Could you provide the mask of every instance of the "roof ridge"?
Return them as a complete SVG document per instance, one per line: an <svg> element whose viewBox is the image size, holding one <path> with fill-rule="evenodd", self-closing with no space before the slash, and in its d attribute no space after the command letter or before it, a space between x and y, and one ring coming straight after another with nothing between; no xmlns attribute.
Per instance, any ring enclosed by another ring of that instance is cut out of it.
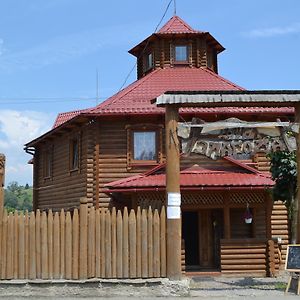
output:
<svg viewBox="0 0 300 300"><path fill-rule="evenodd" d="M257 175L260 175L260 172L256 169L249 166L244 163L239 161L239 160L233 158L233 157L226 156L222 158L233 163L234 164L235 164Z"/></svg>
<svg viewBox="0 0 300 300"><path fill-rule="evenodd" d="M174 17L174 21L176 19L180 21L183 26L187 27L187 29L194 31L196 30L193 28L181 18L179 16L175 15Z"/></svg>
<svg viewBox="0 0 300 300"><path fill-rule="evenodd" d="M239 90L244 90L246 89L238 85L223 77L207 68L205 68L201 67L201 69L212 75L217 78L235 87L236 88L241 89Z"/></svg>
<svg viewBox="0 0 300 300"><path fill-rule="evenodd" d="M159 34L168 33L170 30L171 32L174 25L176 26L175 22L177 21L178 22L188 31L195 33L199 32L200 34L200 31L196 30L193 28L186 22L183 19L176 15L174 15L161 27L157 33Z"/></svg>

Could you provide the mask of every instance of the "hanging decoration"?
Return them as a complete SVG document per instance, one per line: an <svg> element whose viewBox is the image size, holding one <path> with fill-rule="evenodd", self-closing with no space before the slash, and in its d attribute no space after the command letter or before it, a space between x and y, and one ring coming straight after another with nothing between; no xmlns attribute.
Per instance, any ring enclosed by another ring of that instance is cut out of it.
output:
<svg viewBox="0 0 300 300"><path fill-rule="evenodd" d="M251 224L253 219L253 217L249 208L249 204L247 202L247 207L245 212L244 215L244 220L246 224Z"/></svg>

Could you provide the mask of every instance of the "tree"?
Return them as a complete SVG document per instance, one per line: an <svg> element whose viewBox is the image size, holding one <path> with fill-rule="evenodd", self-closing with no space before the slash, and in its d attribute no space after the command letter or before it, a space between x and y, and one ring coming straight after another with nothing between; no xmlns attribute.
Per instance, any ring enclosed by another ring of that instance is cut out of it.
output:
<svg viewBox="0 0 300 300"><path fill-rule="evenodd" d="M284 202L288 210L291 221L291 242L296 244L297 234L297 229L298 207L298 201L296 201L297 183L297 168L296 153L287 151L277 151L271 153L268 155L271 162L271 166L270 170L272 175L272 179L275 181L275 185L272 191L274 201L275 200L280 200Z"/></svg>
<svg viewBox="0 0 300 300"><path fill-rule="evenodd" d="M7 187L5 190L4 199L4 205L6 209L10 212L16 210L26 210L31 211L32 209L32 188L28 185L24 187L24 186L20 185L16 182L11 182Z"/></svg>

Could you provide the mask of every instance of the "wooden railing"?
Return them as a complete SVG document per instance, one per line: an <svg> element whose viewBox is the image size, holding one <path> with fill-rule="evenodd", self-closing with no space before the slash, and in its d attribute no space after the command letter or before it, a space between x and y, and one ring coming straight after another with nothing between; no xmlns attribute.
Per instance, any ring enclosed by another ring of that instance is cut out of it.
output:
<svg viewBox="0 0 300 300"><path fill-rule="evenodd" d="M99 278L139 278L166 277L166 217L164 206L160 213L156 210L131 210L129 216L126 207L123 212L114 209L110 211L102 209L88 208L86 201L82 199L79 211L75 209L73 213L62 211L58 213L36 211L29 214L20 212L8 213L4 210L2 219L0 219L0 279L76 279Z"/></svg>
<svg viewBox="0 0 300 300"><path fill-rule="evenodd" d="M221 239L221 272L225 274L232 273L237 273L258 274L264 276L274 276L274 275L278 269L278 259L277 246L273 240L259 239Z"/></svg>

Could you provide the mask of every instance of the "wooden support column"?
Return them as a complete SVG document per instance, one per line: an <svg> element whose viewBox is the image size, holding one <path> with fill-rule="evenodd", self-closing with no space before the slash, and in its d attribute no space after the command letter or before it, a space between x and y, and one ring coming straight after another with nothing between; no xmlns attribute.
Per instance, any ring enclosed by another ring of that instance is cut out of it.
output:
<svg viewBox="0 0 300 300"><path fill-rule="evenodd" d="M181 203L180 198L180 169L179 144L177 134L178 112L178 107L174 105L167 105L166 108L165 122L166 138L166 186L167 208L167 277L170 279L176 280L180 279L182 275L181 264L181 211L180 207Z"/></svg>
<svg viewBox="0 0 300 300"><path fill-rule="evenodd" d="M297 135L296 133L297 153L296 151L297 157L297 192L295 201L296 201L294 208L294 209L298 212L294 214L297 215L297 230L295 235L297 238L297 239L296 243L299 244L300 242L300 213L299 209L300 205L300 131ZM300 103L297 103L295 106L295 123L300 123Z"/></svg>

